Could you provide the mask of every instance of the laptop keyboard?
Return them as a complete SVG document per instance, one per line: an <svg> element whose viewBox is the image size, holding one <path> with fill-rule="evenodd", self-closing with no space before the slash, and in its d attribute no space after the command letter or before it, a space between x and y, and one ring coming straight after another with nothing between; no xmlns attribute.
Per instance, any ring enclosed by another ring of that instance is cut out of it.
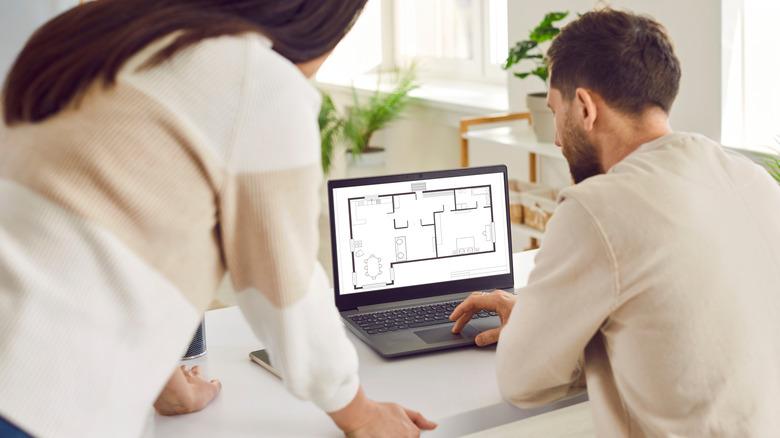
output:
<svg viewBox="0 0 780 438"><path fill-rule="evenodd" d="M448 317L462 300L431 304L399 309L351 315L350 319L368 334L376 334L434 325L451 322ZM497 315L497 313L483 310L472 315L472 319L484 318Z"/></svg>

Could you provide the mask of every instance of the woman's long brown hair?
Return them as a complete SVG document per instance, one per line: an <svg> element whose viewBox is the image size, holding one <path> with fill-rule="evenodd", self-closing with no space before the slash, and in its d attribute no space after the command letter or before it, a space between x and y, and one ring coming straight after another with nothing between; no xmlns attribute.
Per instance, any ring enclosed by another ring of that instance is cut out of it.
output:
<svg viewBox="0 0 780 438"><path fill-rule="evenodd" d="M263 33L273 41L273 49L294 63L312 60L332 50L347 32L367 0L98 0L75 7L50 20L33 34L17 58L5 82L3 92L4 119L7 125L41 121L55 114L67 105L96 80L102 80L107 87L113 84L120 69L127 60L150 43L175 31L182 32L172 43L157 53L144 67L150 67L161 63L183 49L207 38L251 32Z"/></svg>

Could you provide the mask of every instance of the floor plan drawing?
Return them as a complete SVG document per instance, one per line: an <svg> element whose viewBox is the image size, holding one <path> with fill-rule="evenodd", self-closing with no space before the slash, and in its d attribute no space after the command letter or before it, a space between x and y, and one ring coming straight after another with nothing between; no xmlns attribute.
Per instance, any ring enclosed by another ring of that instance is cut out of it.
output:
<svg viewBox="0 0 780 438"><path fill-rule="evenodd" d="M356 290L393 285L397 275L402 275L404 265L449 258L496 252L496 239L491 185L486 185L429 190L423 184L412 184L409 192L353 197L348 199L349 229L349 250L352 254L352 282Z"/></svg>

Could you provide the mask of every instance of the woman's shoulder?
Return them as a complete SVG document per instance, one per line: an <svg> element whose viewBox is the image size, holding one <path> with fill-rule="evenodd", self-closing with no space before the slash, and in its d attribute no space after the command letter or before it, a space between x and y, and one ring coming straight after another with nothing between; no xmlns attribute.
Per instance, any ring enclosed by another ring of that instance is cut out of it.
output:
<svg viewBox="0 0 780 438"><path fill-rule="evenodd" d="M190 129L201 133L196 137L205 139L218 155L224 157L231 145L245 137L257 138L268 138L270 129L264 129L264 125L272 123L277 131L285 131L283 122L297 127L309 120L315 124L320 102L319 94L295 65L274 51L269 40L261 34L244 34L210 38L178 52L171 58L150 68L144 68L144 63L176 38L176 34L170 35L155 42L134 57L124 66L117 79L118 86L128 86L141 92L166 108L171 116Z"/></svg>
<svg viewBox="0 0 780 438"><path fill-rule="evenodd" d="M210 97L216 99L216 103L226 101L240 93L262 92L285 93L306 98L316 91L295 65L274 51L270 40L259 33L248 33L220 36L206 39L178 52L168 60L147 68L146 63L157 53L175 40L179 33L173 33L152 43L134 56L124 65L118 76L118 82L128 83L153 95L161 94L169 98L175 96Z"/></svg>
<svg viewBox="0 0 780 438"><path fill-rule="evenodd" d="M265 36L258 34L250 34L244 36L247 49L246 55L247 59L246 71L247 75L247 83L258 92L263 95L271 94L289 99L294 99L305 105L313 105L318 112L320 101L320 94L297 66L272 49L271 42Z"/></svg>

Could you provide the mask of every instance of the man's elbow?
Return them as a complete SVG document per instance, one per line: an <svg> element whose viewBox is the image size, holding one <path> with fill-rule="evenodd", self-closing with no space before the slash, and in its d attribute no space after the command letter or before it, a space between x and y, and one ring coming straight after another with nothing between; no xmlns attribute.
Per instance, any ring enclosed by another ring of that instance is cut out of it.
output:
<svg viewBox="0 0 780 438"><path fill-rule="evenodd" d="M501 387L501 395L506 401L519 408L524 409L529 409L534 408L551 403L564 397L568 394L565 387L549 388L538 390L511 388Z"/></svg>
<svg viewBox="0 0 780 438"><path fill-rule="evenodd" d="M566 396L569 390L570 384L558 385L551 384L538 377L535 378L532 373L527 372L520 367L515 366L508 367L499 363L497 370L498 385L501 394L504 399L515 406L524 409L529 409L550 403Z"/></svg>

